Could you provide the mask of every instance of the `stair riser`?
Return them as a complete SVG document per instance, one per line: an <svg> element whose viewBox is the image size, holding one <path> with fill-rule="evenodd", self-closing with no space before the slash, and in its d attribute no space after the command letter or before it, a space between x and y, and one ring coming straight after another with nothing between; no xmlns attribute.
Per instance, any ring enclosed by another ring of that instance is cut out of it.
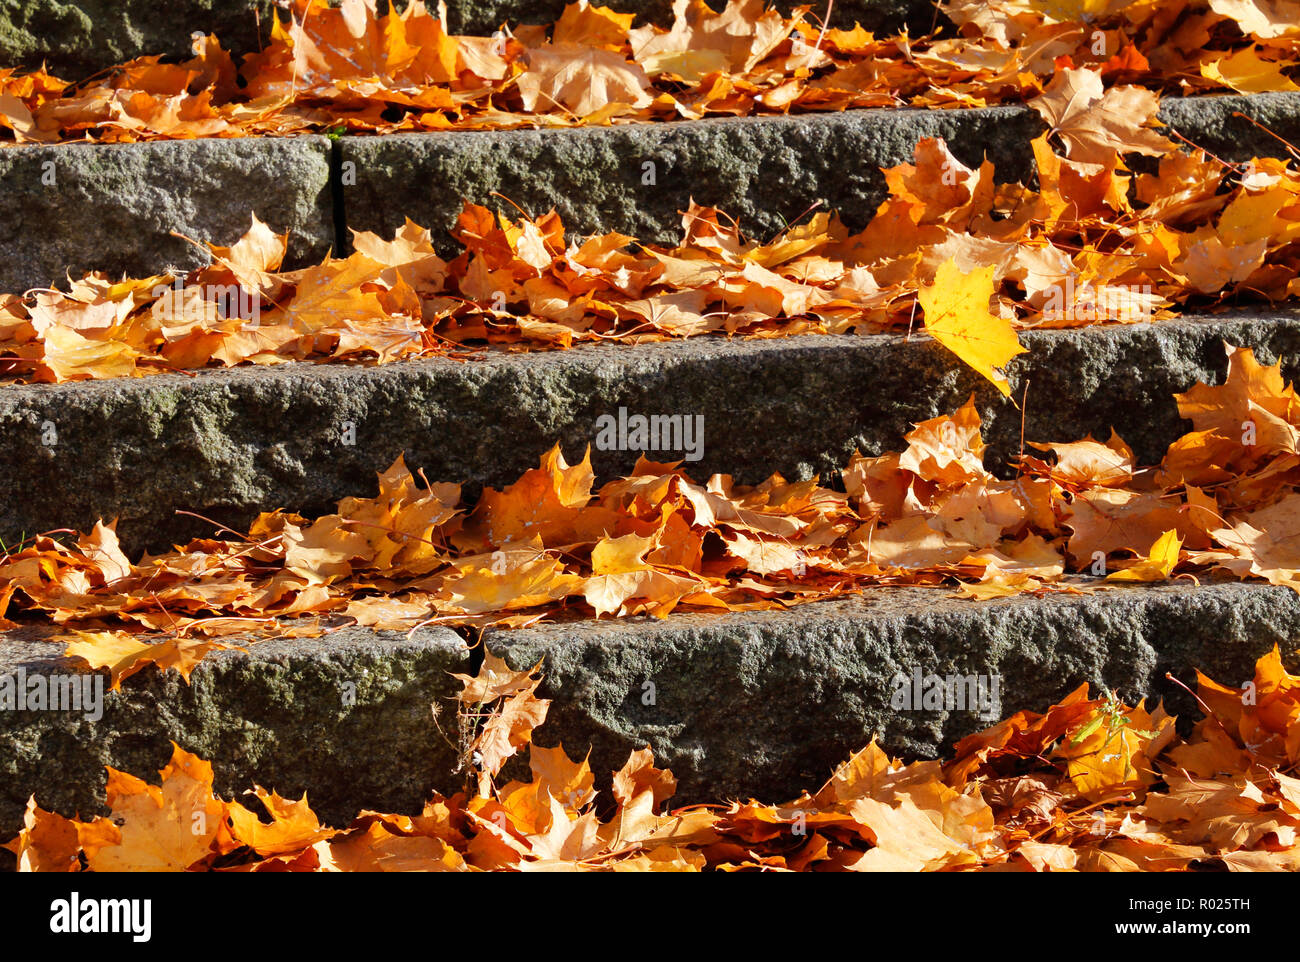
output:
<svg viewBox="0 0 1300 962"><path fill-rule="evenodd" d="M321 261L335 245L330 175L331 144L327 138L310 136L291 139L202 140L106 145L25 146L0 149L0 223L6 225L0 239L0 291L19 293L33 287L67 287L67 277L78 278L91 271L103 271L115 280L123 276L148 277L171 268L186 270L211 262L206 251L171 234L180 233L197 242L233 243L249 229L254 211L278 232L291 232L287 269Z"/></svg>
<svg viewBox="0 0 1300 962"><path fill-rule="evenodd" d="M730 473L741 483L757 483L776 470L793 480L842 468L855 448L871 455L899 449L912 423L956 410L974 391L985 423L989 466L1002 467L1020 450L1021 412L983 380L927 338L814 335L765 341L702 339L653 345L612 345L457 362L438 359L374 367L305 364L57 385L9 386L0 392L0 432L7 454L0 464L0 535L8 541L55 527L89 528L96 520L116 518L127 550L164 547L213 528L176 510L196 511L241 529L260 510L326 511L342 496L371 494L376 474L402 454L432 480L466 482L465 497L512 482L558 440L572 461L591 444L593 466L602 481L630 472L641 451L599 449L602 417L670 415L703 420L702 457L687 469L701 481L714 472ZM1300 314L1273 315L1024 333L1028 353L1011 362L1010 379L1017 402L1027 394L1025 439L1064 442L1118 430L1148 464L1189 427L1178 418L1173 394L1201 382L1218 383L1227 371L1223 342L1252 345L1265 363L1283 357L1286 376L1300 376ZM649 451L652 460L680 460L687 451Z"/></svg>
<svg viewBox="0 0 1300 962"><path fill-rule="evenodd" d="M739 118L546 131L483 131L345 138L341 143L343 198L348 226L389 236L409 218L432 229L445 254L457 250L446 231L454 225L464 198L517 217L517 211L499 193L535 217L555 207L571 234L619 231L646 242L676 244L681 238L681 215L691 202L723 209L752 237L770 239L814 205L837 211L852 230L864 228L888 193L881 168L912 162L916 142L927 137L943 138L959 161L974 168L987 158L1001 181L1023 181L1034 172L1030 141L1047 128L1037 113L1028 107L1012 106L965 110L863 110L773 118ZM1300 93L1165 99L1160 116L1180 135L1227 160L1286 155L1284 144L1233 113L1245 113L1293 143L1300 143Z"/></svg>
<svg viewBox="0 0 1300 962"><path fill-rule="evenodd" d="M772 238L815 205L838 212L852 230L864 228L888 193L881 168L912 161L916 142L927 137L943 137L964 164L978 166L986 152L1001 181L1024 179L1033 171L1029 141L1045 128L1035 112L1017 106L960 111L868 110L774 118L731 118L561 130L478 131L346 138L340 142L343 198L348 226L389 236L409 218L432 229L444 255L459 249L449 234L466 199L518 217L518 211L497 193L537 218L554 207L573 236L618 231L644 242L675 245L682 237L682 213L692 202L717 207L736 219L748 237Z"/></svg>
<svg viewBox="0 0 1300 962"><path fill-rule="evenodd" d="M589 758L601 788L632 751L651 745L658 763L678 776L680 803L752 796L778 802L820 786L837 764L876 736L889 752L909 758L940 757L958 739L1020 709L1043 710L1082 683L1116 689L1127 702L1165 696L1170 711L1199 718L1190 697L1163 679L1166 671L1194 686L1193 667L1228 685L1253 677L1253 661L1278 643L1288 664L1300 645L1300 597L1286 588L1229 584L1130 588L1081 597L1020 598L975 604L934 589L876 589L859 597L776 611L576 623L487 633L486 646L520 670L544 659L542 695L553 701L535 742ZM440 704L442 730L455 742L455 682L445 672L473 673L476 661L454 634L439 628L406 636L352 628L318 640L258 642L247 651L210 654L186 683L150 667L107 696L103 716L94 723L71 711L0 711L0 839L17 831L28 796L65 815L103 814L104 764L148 778L170 757L170 739L214 763L217 791L229 799L255 783L295 798L306 789L313 809L332 825L343 825L362 808L416 813L430 790L449 792L464 786L453 751L434 726L430 705ZM993 697L987 707L892 706L893 698L916 673L981 679ZM0 675L75 672L49 652L59 648L12 632L0 638ZM503 777L528 777L522 759L509 764Z"/></svg>
<svg viewBox="0 0 1300 962"><path fill-rule="evenodd" d="M1203 588L1167 587L1107 592L1088 597L1024 598L978 604L953 600L945 591L882 588L858 598L775 612L706 616L675 614L665 621L583 623L487 633L486 646L518 669L545 659L542 695L555 699L537 742L550 747L562 742L570 755L581 756L591 744L591 769L601 775L617 769L629 752L651 745L657 764L675 772L681 802L753 797L776 802L818 788L838 763L876 736L887 752L907 759L943 756L957 739L994 723L973 710L893 707L897 676L933 675L981 679L1001 696L993 712L1000 719L1023 709L1042 711L1085 681L1095 695L1113 687L1127 703L1164 697L1169 711L1193 719L1202 717L1190 696L1164 679L1167 671L1195 689L1194 667L1231 686L1253 677L1254 660L1278 643L1288 664L1300 643L1300 596L1288 589L1237 584Z"/></svg>
<svg viewBox="0 0 1300 962"><path fill-rule="evenodd" d="M674 244L681 239L681 213L693 201L725 210L752 236L769 239L814 206L837 211L854 230L866 225L887 193L880 168L910 161L918 140L941 136L967 166L989 158L1001 180L1024 180L1033 170L1029 141L1046 128L1036 112L1021 106L972 110L865 110L791 117L723 119L545 131L484 131L344 138L333 152L324 137L7 148L0 151L0 221L11 227L0 240L0 290L21 291L94 269L147 276L171 266L187 268L206 262L206 253L170 235L173 230L197 240L229 245L245 231L254 212L278 231L291 231L289 266L318 261L328 249L347 250L352 228L390 236L410 218L430 229L444 255L458 250L448 232L467 199L518 216L506 197L536 217L555 207L572 237L617 230L647 242ZM1162 114L1182 135L1227 159L1282 155L1285 145L1232 113L1247 112L1291 142L1300 142L1300 93L1166 100Z"/></svg>
<svg viewBox="0 0 1300 962"><path fill-rule="evenodd" d="M83 817L104 813L105 764L150 779L171 758L171 740L215 763L217 790L229 799L258 783L295 799L307 790L314 811L335 823L345 823L362 807L373 804L417 811L431 788L455 789L455 754L436 727L429 707L436 702L448 709L439 722L455 741L455 707L447 701L461 687L445 673L470 671L470 653L458 636L445 629L424 629L409 639L402 633L348 629L318 640L268 640L244 652L212 652L195 670L188 686L176 671L162 673L151 667L124 681L119 692L104 691L101 717L90 721L83 710L0 710L0 838L7 838L19 829L23 810L32 792L44 808ZM0 675L82 676L78 663L56 657L62 646L33 640L23 632L0 633Z"/></svg>

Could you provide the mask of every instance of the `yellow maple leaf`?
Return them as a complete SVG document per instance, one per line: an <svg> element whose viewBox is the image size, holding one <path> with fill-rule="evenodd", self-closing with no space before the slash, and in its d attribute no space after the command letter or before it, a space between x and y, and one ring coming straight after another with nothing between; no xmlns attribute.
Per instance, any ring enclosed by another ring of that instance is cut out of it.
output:
<svg viewBox="0 0 1300 962"><path fill-rule="evenodd" d="M1209 7L1214 13L1235 20L1242 32L1263 39L1272 39L1295 34L1300 27L1300 5L1293 0L1209 0Z"/></svg>
<svg viewBox="0 0 1300 962"><path fill-rule="evenodd" d="M999 372L1014 356L1026 352L1009 321L993 314L987 305L994 292L993 278L996 267L991 265L968 272L961 271L953 258L940 265L933 283L918 291L918 299L925 315L925 330L936 340L996 386L1004 396L1010 396L1010 384Z"/></svg>
<svg viewBox="0 0 1300 962"><path fill-rule="evenodd" d="M1182 543L1176 530L1168 530L1163 533L1152 546L1146 559L1129 568L1111 573L1106 578L1110 581L1134 581L1145 582L1163 580L1168 578L1177 564Z"/></svg>
<svg viewBox="0 0 1300 962"><path fill-rule="evenodd" d="M1065 21L1090 21L1105 15L1113 4L1113 0L1033 0L1031 5L1058 20Z"/></svg>
<svg viewBox="0 0 1300 962"><path fill-rule="evenodd" d="M151 663L158 665L160 669L174 668L180 672L187 682L195 666L211 651L238 647L207 640L176 637L155 641L143 640L124 631L82 631L72 630L73 639L65 645L65 655L82 659L93 669L108 667L111 673L111 690L118 689L122 680L138 672Z"/></svg>
<svg viewBox="0 0 1300 962"><path fill-rule="evenodd" d="M134 375L137 354L130 346L119 341L88 338L74 330L58 327L52 327L44 332L42 340L43 352L33 380L40 382L50 381L57 382L90 378L128 377Z"/></svg>
<svg viewBox="0 0 1300 962"><path fill-rule="evenodd" d="M1056 754L1067 760L1067 773L1075 788L1086 797L1095 799L1125 787L1136 789L1150 785L1158 779L1151 763L1175 736L1175 717L1165 713L1162 704L1148 713L1142 703L1132 709L1109 701L1103 704L1057 748Z"/></svg>
<svg viewBox="0 0 1300 962"><path fill-rule="evenodd" d="M1260 57L1258 48L1253 46L1201 64L1200 69L1202 76L1241 93L1276 92L1294 92L1300 88L1283 73L1282 68L1287 64L1264 60Z"/></svg>

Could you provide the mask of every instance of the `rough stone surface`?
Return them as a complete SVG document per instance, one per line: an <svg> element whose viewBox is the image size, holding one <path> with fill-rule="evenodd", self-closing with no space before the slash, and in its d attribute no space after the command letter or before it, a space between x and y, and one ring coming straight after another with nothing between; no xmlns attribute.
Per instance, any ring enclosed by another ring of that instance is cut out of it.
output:
<svg viewBox="0 0 1300 962"><path fill-rule="evenodd" d="M896 673L1000 676L998 718L1020 709L1043 710L1081 683L1116 689L1127 700L1162 695L1173 712L1200 718L1191 700L1163 679L1167 671L1194 687L1194 666L1227 684L1253 677L1253 661L1278 643L1290 665L1300 644L1300 597L1288 589L1243 583L1199 587L1167 586L974 603L935 589L876 589L858 597L777 611L703 615L676 613L663 621L584 622L488 632L485 645L518 670L545 658L542 696L554 699L536 743L551 746L562 742L570 756L581 757L591 745L591 767L607 780L633 750L651 745L658 763L678 777L680 802L755 795L774 802L820 786L836 765L875 736L888 751L909 758L939 756L955 739L992 724L971 710L895 710L890 707ZM654 704L646 705L647 681L654 683Z"/></svg>
<svg viewBox="0 0 1300 962"><path fill-rule="evenodd" d="M866 225L887 193L881 168L910 161L918 139L943 136L957 157L970 167L988 157L1001 180L1023 180L1033 171L1029 141L1046 127L1030 108L1011 106L969 110L864 110L780 117L730 118L579 129L458 132L346 138L341 142L341 160L355 164L355 185L344 179L343 199L348 226L389 236L409 217L433 230L445 253L456 249L446 232L455 222L463 198L515 215L500 193L536 217L554 206L571 232L579 234L618 230L646 242L675 243L681 238L680 214L691 202L719 207L736 218L750 236L769 238L820 200L855 230ZM1293 143L1300 138L1300 94L1166 98L1160 116L1180 135L1225 157L1283 156L1286 145L1232 113L1245 112Z"/></svg>
<svg viewBox="0 0 1300 962"><path fill-rule="evenodd" d="M269 38L272 0L172 0L166 4L151 0L0 0L0 64L36 67L45 62L52 73L70 80L79 80L92 73L143 55L191 56L191 35L195 30L217 34L228 49L242 52L259 48L258 15L262 26L261 39Z"/></svg>
<svg viewBox="0 0 1300 962"><path fill-rule="evenodd" d="M1163 696L1172 711L1194 717L1192 701L1164 679L1166 671L1190 683L1194 666L1233 685L1251 676L1254 660L1277 643L1289 665L1300 648L1300 598L1291 590L1255 584L1137 586L1080 596L1027 597L980 603L960 601L949 590L888 588L784 611L673 615L667 619L584 620L517 630L489 630L485 646L519 669L545 659L542 695L554 700L536 742L580 755L591 745L591 766L605 781L631 751L649 744L679 779L681 802L758 794L772 801L818 786L836 764L876 735L890 752L912 758L937 756L956 739L991 723L974 709L900 711L890 707L895 673L998 676L1000 700L991 714L1046 707L1081 683L1116 689L1127 700ZM362 807L415 812L430 791L458 788L454 754L432 723L430 704L451 698L457 686L446 672L473 673L471 652L446 629L423 630L414 636L350 628L318 640L265 640L242 652L215 653L198 666L188 687L176 674L147 669L107 696L103 717L93 722L72 711L0 711L0 839L15 832L29 794L61 814L102 815L106 764L150 779L170 755L169 739L215 763L217 792L228 798L255 782L294 797L306 791L314 809L330 824L346 823ZM0 675L79 672L37 628L0 635ZM356 684L355 705L344 705L344 685ZM442 726L454 738L450 705ZM654 682L654 704L646 704L647 681Z"/></svg>
<svg viewBox="0 0 1300 962"><path fill-rule="evenodd" d="M555 207L572 234L618 230L646 242L675 244L681 237L681 215L691 201L724 209L752 236L771 237L818 202L835 211L855 230L866 225L887 193L881 168L911 160L918 139L943 136L963 163L978 164L986 151L1002 179L1020 179L1030 172L1028 142L1043 126L1037 115L1022 108L998 108L960 111L878 110L768 118L729 118L577 129L439 133L343 138L341 160L355 164L355 184L348 184L352 169L344 166L343 199L348 227L389 236L409 218L429 228L446 253L457 248L448 234L466 199L517 215L517 211L492 193L500 193L536 217Z"/></svg>
<svg viewBox="0 0 1300 962"><path fill-rule="evenodd" d="M364 806L417 811L431 789L449 790L455 754L433 724L431 704L452 697L460 686L445 673L469 671L469 651L456 633L438 628L422 630L409 639L402 633L349 628L318 639L258 641L246 650L211 653L194 671L188 686L177 672L150 668L126 680L118 692L105 692L103 717L94 722L72 711L0 711L0 839L16 832L28 797L34 793L42 807L68 815L104 815L105 764L153 781L172 754L169 739L214 763L217 792L228 798L257 784L295 799L307 790L313 809L331 824L344 824ZM60 657L61 646L38 639L37 628L0 634L0 675L82 673L81 662ZM455 738L454 709L443 713L442 726ZM345 704L346 684L355 685L354 704Z"/></svg>
<svg viewBox="0 0 1300 962"><path fill-rule="evenodd" d="M0 462L0 536L7 540L60 526L87 529L98 519L120 517L119 532L128 547L161 549L178 539L211 532L211 525L174 512L183 508L241 527L261 509L325 510L342 496L373 494L376 475L401 453L432 480L467 482L466 494L512 482L558 440L572 461L597 439L596 419L626 406L630 413L705 415L703 459L687 466L696 476L731 472L740 483L756 483L775 470L792 479L834 472L856 448L871 454L900 449L910 424L957 409L974 391L985 423L989 466L997 468L1020 449L1021 411L939 346L920 336L806 336L758 341L703 339L648 345L604 345L522 355L494 353L464 363L434 358L379 367L301 364L56 385L7 385L0 389L0 432L7 454ZM1028 353L1013 360L1008 373L1018 402L1029 382L1024 433L1029 440L1068 441L1118 430L1147 464L1191 425L1179 419L1172 395L1200 381L1220 383L1228 367L1223 341L1252 346L1267 364L1282 356L1287 377L1300 376L1300 311L1023 334ZM597 478L606 480L632 469L637 452L592 450ZM355 445L344 444L348 422L355 430Z"/></svg>
<svg viewBox="0 0 1300 962"><path fill-rule="evenodd" d="M329 180L330 148L328 138L312 136L292 139L201 140L108 145L29 146L0 149L0 291L22 291L35 286L49 286L92 270L146 277L170 267L189 268L208 262L205 252L169 233L174 230L196 240L230 244L248 230L253 212L278 232L289 231L291 265L320 261L333 245L334 228Z"/></svg>
<svg viewBox="0 0 1300 962"><path fill-rule="evenodd" d="M1255 156L1287 156L1286 145L1262 129L1261 125L1292 144L1300 142L1300 93L1262 93L1264 94L1204 96L1192 98L1166 98L1162 100L1160 115L1162 120L1197 145L1227 160L1242 161ZM1232 115L1243 112L1256 123Z"/></svg>

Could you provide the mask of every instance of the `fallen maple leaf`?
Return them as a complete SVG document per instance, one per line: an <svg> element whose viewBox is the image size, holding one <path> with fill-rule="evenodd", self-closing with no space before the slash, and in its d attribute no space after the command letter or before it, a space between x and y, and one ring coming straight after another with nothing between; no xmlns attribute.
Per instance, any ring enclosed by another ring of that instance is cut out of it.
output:
<svg viewBox="0 0 1300 962"><path fill-rule="evenodd" d="M161 787L149 784L131 775L109 768L107 796L113 822L117 827L118 841L87 855L89 866L93 871L183 871L205 857L222 827L227 806L212 795L212 765L188 753L173 743L173 756L162 772Z"/></svg>
<svg viewBox="0 0 1300 962"><path fill-rule="evenodd" d="M188 681L193 670L206 654L215 650L228 650L234 646L203 639L193 639L178 637L155 640L142 640L121 631L74 631L69 633L73 639L65 644L65 655L85 661L92 669L110 668L111 690L118 690L122 681L154 663L164 670L174 668Z"/></svg>
<svg viewBox="0 0 1300 962"><path fill-rule="evenodd" d="M1120 153L1138 153L1158 156L1176 148L1174 144L1147 126L1156 122L1159 100L1153 92L1134 86L1116 87L1106 90L1099 72L1085 68L1067 69L1059 72L1040 97L1030 101L1028 105L1038 111L1065 144L1067 157L1076 162L1112 166Z"/></svg>
<svg viewBox="0 0 1300 962"><path fill-rule="evenodd" d="M917 296L924 313L926 332L996 386L1004 396L1010 396L1010 384L1000 372L1014 356L1026 352L1008 321L990 312L989 303L994 294L993 278L996 268L991 266L965 273L951 258L939 267L933 284L922 287Z"/></svg>
<svg viewBox="0 0 1300 962"><path fill-rule="evenodd" d="M1175 531L1171 530L1163 533L1152 546L1146 558L1134 565L1119 571L1113 572L1107 576L1107 580L1147 582L1168 579L1179 560L1179 554L1182 543Z"/></svg>

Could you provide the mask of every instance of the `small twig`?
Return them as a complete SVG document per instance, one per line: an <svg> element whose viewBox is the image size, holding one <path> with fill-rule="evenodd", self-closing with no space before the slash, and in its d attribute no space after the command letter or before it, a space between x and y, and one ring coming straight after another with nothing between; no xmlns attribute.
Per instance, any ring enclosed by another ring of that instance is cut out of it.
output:
<svg viewBox="0 0 1300 962"><path fill-rule="evenodd" d="M814 47L814 53L819 52L823 40L829 25L833 6L834 0L828 0L828 4L826 13L823 19L821 29L816 43Z"/></svg>
<svg viewBox="0 0 1300 962"><path fill-rule="evenodd" d="M1298 160L1300 160L1300 148L1298 148L1272 130L1248 115L1238 111L1234 111L1232 116L1242 118L1279 141L1286 146L1289 152Z"/></svg>
<svg viewBox="0 0 1300 962"><path fill-rule="evenodd" d="M225 531L246 542L253 543L252 539L245 535L214 520L194 512L186 510L176 509L174 513L178 515L182 515L191 516L204 521L212 525L219 531Z"/></svg>
<svg viewBox="0 0 1300 962"><path fill-rule="evenodd" d="M1026 379L1024 391L1022 395L1019 458L1018 473L1023 473L1023 464L1025 453L1025 436L1027 405L1027 395L1030 384L1030 380Z"/></svg>

